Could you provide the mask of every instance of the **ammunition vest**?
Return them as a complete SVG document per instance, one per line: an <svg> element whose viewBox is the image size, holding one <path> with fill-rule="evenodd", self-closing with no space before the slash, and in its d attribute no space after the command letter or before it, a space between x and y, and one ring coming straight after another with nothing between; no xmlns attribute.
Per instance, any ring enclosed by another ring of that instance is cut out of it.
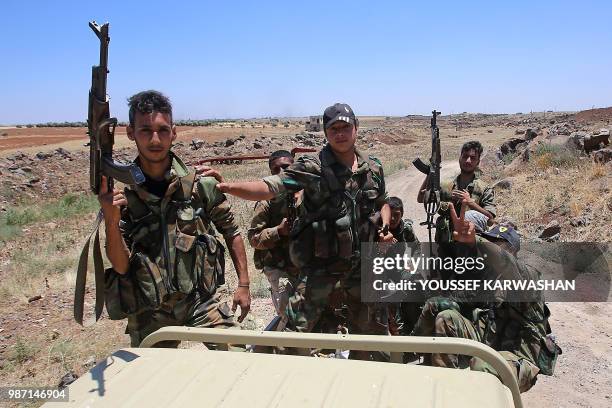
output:
<svg viewBox="0 0 612 408"><path fill-rule="evenodd" d="M368 158L369 169L356 175L359 188L352 191L347 190L346 185L335 176L345 167L340 163L336 162L330 149L324 148L319 154L321 173L318 183L305 187L304 200L300 209L298 218L291 234L290 253L292 262L301 269L333 271L333 274L345 274L353 270L359 265L360 242L375 241L377 216L375 204L380 188L383 183L382 167L379 161L372 157Z"/></svg>
<svg viewBox="0 0 612 408"><path fill-rule="evenodd" d="M131 247L130 268L127 274L121 275L109 269L106 273L106 307L111 319L121 319L145 309L153 309L158 308L170 310L177 301L197 291L202 298L207 299L213 296L218 286L224 284L224 247L217 239L210 221L206 219L201 193L204 184L214 181L209 178L202 178L195 184L193 173L186 176L177 178L178 187L171 196L167 196L157 202L142 199L136 190L126 187L125 194L127 200L128 219L123 223L124 235Z"/></svg>

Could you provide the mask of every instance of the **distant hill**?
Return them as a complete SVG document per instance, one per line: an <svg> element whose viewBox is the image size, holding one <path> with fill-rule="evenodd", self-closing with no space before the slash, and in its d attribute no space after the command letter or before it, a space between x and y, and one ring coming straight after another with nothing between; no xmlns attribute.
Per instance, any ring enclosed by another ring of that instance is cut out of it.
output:
<svg viewBox="0 0 612 408"><path fill-rule="evenodd" d="M612 120L612 107L605 108L600 108L581 111L576 114L576 120L587 122L588 121L607 121Z"/></svg>

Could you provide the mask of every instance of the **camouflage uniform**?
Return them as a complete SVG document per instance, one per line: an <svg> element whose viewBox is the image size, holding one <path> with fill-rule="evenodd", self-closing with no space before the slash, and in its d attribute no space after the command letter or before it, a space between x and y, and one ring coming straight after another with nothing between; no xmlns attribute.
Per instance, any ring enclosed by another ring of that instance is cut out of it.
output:
<svg viewBox="0 0 612 408"><path fill-rule="evenodd" d="M272 301L278 315L284 315L288 300L297 286L299 272L291 261L289 254L289 244L290 240L288 236L284 237L278 234L278 227L283 219L287 217L287 204L286 195L284 194L269 201L261 201L256 204L254 214L248 234L248 239L254 250L254 261L256 269L262 269L271 286Z"/></svg>
<svg viewBox="0 0 612 408"><path fill-rule="evenodd" d="M130 334L132 346L137 346L149 334L162 327L172 325L199 327L238 327L234 322L232 313L228 305L221 301L217 288L224 283L224 248L217 238L214 227L227 239L240 233L226 197L215 188L216 180L208 177L197 179L177 157L171 154L172 164L164 179L169 183L164 197L160 198L143 187L126 187L124 192L129 204L122 209L120 226L123 237L130 251L130 267L126 275L119 275L111 270L107 271L107 282L113 282L108 276L113 274L120 282L117 296L107 296L107 310L113 299L119 299L109 311L124 312L128 319L126 333ZM161 346L176 347L179 342L165 342Z"/></svg>
<svg viewBox="0 0 612 408"><path fill-rule="evenodd" d="M460 186L460 174L453 178L442 181L440 185L441 189L440 194L441 208L440 206L439 216L436 221L436 225L435 242L440 243L450 242L451 238L450 232L453 228L451 223L449 205L453 204L458 215L461 209L461 204L452 200L452 191L456 189L467 190L471 197L479 206L488 211L495 216L496 214L496 209L494 201L494 189L487 185L480 177L480 171L475 171L474 178L466 187Z"/></svg>
<svg viewBox="0 0 612 408"><path fill-rule="evenodd" d="M350 331L354 333L387 334L386 317L381 309L361 302L360 289L360 242L374 242L377 238L376 213L386 203L387 197L381 163L373 157L367 158L357 151L358 168L354 173L336 160L328 144L321 151L318 157L303 156L280 174L263 178L273 193L304 191L300 214L291 234L290 255L293 262L300 270L300 280L307 280L302 302L289 303L287 314L296 321L297 330L309 332L315 328L325 309L343 310L341 317L346 319Z"/></svg>
<svg viewBox="0 0 612 408"><path fill-rule="evenodd" d="M541 372L546 375L552 375L557 355L561 350L552 342L551 349L546 346L547 336L550 332L548 321L550 313L543 300L528 302L511 302L503 301L504 293L497 293L492 302L484 303L464 301L468 294L459 292L450 296L430 298L425 304L412 335L454 337L470 339L485 343L499 352L513 369L521 392L527 391L535 384L537 374ZM503 266L497 278L505 278L521 276L537 280L539 273L521 262L502 249L489 245L485 248L481 246L484 240L479 239L478 247L479 254L487 253L487 257L506 257L496 264ZM473 370L488 372L497 375L496 371L488 364L477 358L447 354L431 354L431 364L435 366L458 368L469 367Z"/></svg>

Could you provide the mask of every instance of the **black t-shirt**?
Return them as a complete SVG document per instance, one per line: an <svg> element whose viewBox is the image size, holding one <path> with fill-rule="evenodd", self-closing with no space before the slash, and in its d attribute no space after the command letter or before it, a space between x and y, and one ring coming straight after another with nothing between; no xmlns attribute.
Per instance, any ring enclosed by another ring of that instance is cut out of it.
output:
<svg viewBox="0 0 612 408"><path fill-rule="evenodd" d="M151 178L145 174L146 179L143 185L143 188L150 193L158 197L163 198L166 192L170 182L165 179L158 181Z"/></svg>

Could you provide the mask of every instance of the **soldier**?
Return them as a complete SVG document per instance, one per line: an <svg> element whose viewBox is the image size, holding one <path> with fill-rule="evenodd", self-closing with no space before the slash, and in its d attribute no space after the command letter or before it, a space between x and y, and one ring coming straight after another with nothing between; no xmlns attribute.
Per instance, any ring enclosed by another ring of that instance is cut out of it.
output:
<svg viewBox="0 0 612 408"><path fill-rule="evenodd" d="M407 218L403 218L404 213L403 202L397 197L389 197L388 202L391 212L390 232L392 233L394 239L392 241L393 245L385 255L389 257L393 257L395 253L407 253L414 258L420 255L420 243L413 230L413 221ZM410 302L388 304L389 310L390 332L395 335L409 335L420 314L419 304Z"/></svg>
<svg viewBox="0 0 612 408"><path fill-rule="evenodd" d="M486 303L466 302L463 294L458 296L435 297L428 300L413 331L413 335L456 337L465 338L483 342L500 352L512 368L518 382L520 391L525 392L535 384L537 373L552 375L557 356L561 351L554 341L548 321L550 313L541 296L529 302L507 302L503 294L496 294L494 301ZM519 276L526 279L537 279L539 274L515 258L520 246L518 234L510 227L497 225L477 238L474 224L464 219L467 202L462 207L461 217L457 217L454 207L450 209L454 230L453 234L455 242L464 243L487 255L487 263L503 270L497 272L498 277ZM446 354L432 354L430 363L435 366L458 368L469 367L473 370L484 371L497 375L496 371L488 364L477 358ZM492 247L485 242L491 242L499 245Z"/></svg>
<svg viewBox="0 0 612 408"><path fill-rule="evenodd" d="M299 272L291 261L289 254L289 238L290 226L287 219L288 211L288 201L287 194L294 194L288 192L271 200L257 202L255 209L255 214L251 222L251 226L248 232L248 239L254 250L254 261L256 268L262 269L270 284L271 295L273 304L278 315L284 317L288 299L297 284ZM293 163L294 159L291 153L285 150L280 150L272 153L269 159L269 167L272 175L276 175ZM292 199L295 206L295 194Z"/></svg>
<svg viewBox="0 0 612 408"><path fill-rule="evenodd" d="M496 215L496 210L494 202L494 190L487 185L479 176L480 172L478 168L483 150L481 143L477 141L469 141L462 146L459 161L461 173L453 178L441 182L440 198L441 202L440 215L436 221L435 243L445 243L450 241L452 228L450 217L449 207L453 203L456 213L460 211L461 203L465 200L474 218L478 219L479 231L482 225L491 224ZM418 203L422 203L424 199L425 189L428 181L426 177L417 198Z"/></svg>
<svg viewBox="0 0 612 408"><path fill-rule="evenodd" d="M214 186L218 183L213 177L203 177L196 180L195 176L170 149L176 137L176 128L172 122L172 109L169 99L158 91L143 91L129 98L129 125L127 129L128 138L135 142L139 154L135 162L142 170L146 178L144 185L109 191L107 180L103 179L99 199L104 216L106 233L106 253L113 267L107 271L107 308L112 318L128 317L127 332L130 336L132 346L138 346L147 335L164 326L181 325L196 327L237 327L232 314L239 305L242 313L237 321L242 321L250 309L249 279L244 245L226 197ZM231 255L238 277L238 287L234 295L232 311L221 299L217 289L224 281L224 247L216 237L214 226L222 234ZM176 347L179 342L164 342L161 346Z"/></svg>
<svg viewBox="0 0 612 408"><path fill-rule="evenodd" d="M390 232L390 209L388 205L382 166L378 159L364 155L355 146L358 128L358 121L350 106L338 103L325 109L323 120L327 144L316 157L303 156L278 175L268 176L262 181L218 184L221 191L249 200L268 200L286 191L293 192L303 190L303 198L299 217L291 233L290 253L292 261L300 270L301 278L307 278L304 307L296 315L298 330L309 332L313 330L325 308L330 305L330 297L338 294L346 310L345 318L352 333L387 334L387 322L380 309L361 302L360 295L360 243L378 241L389 242L394 238ZM379 220L376 213L380 213L383 228L379 231L376 224ZM345 309L339 305L333 309Z"/></svg>

